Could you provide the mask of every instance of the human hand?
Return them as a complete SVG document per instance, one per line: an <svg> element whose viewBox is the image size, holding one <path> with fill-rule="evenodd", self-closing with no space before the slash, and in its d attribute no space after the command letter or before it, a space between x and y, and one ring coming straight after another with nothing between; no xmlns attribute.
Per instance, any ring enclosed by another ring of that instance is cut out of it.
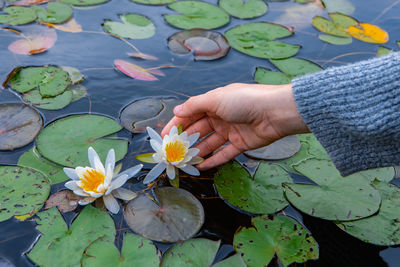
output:
<svg viewBox="0 0 400 267"><path fill-rule="evenodd" d="M236 83L228 85L188 99L185 103L175 107L174 111L175 115L162 131L162 136L168 133L173 126L181 124L184 130L191 134L199 132L201 137L209 135L196 146L200 151L199 156L203 157L215 151L216 153L196 166L199 170L205 170L227 162L243 152L264 146L288 135L310 132L297 110L296 104L293 96L291 84L279 85L241 84ZM218 149L229 141L228 145L219 150Z"/></svg>

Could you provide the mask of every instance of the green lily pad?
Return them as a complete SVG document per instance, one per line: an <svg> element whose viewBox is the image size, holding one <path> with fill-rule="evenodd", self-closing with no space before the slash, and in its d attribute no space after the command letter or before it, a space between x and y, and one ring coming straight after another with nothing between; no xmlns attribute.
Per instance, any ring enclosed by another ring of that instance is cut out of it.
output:
<svg viewBox="0 0 400 267"><path fill-rule="evenodd" d="M316 138L314 134L304 134L299 136L300 140L309 144L308 150L308 154L313 157L317 159L331 160L328 154L324 148L319 142Z"/></svg>
<svg viewBox="0 0 400 267"><path fill-rule="evenodd" d="M46 175L51 184L57 184L67 180L68 178L63 171L63 166L54 163L44 158L39 154L35 148L33 148L21 155L18 161L17 165L19 166L28 167L39 171Z"/></svg>
<svg viewBox="0 0 400 267"><path fill-rule="evenodd" d="M131 1L142 4L151 5L160 5L169 4L177 1L175 0L131 0Z"/></svg>
<svg viewBox="0 0 400 267"><path fill-rule="evenodd" d="M293 78L294 77L285 74L281 72L272 71L261 67L257 67L254 75L254 79L260 84L275 85L289 84Z"/></svg>
<svg viewBox="0 0 400 267"><path fill-rule="evenodd" d="M331 161L314 159L308 159L294 166L295 169L316 183L318 185L302 184L286 184L284 187L286 196L290 203L303 212L312 216L318 217L329 220L335 220L348 221L363 218L371 215L378 211L381 201L380 193L372 187L367 179L361 175L355 174L348 177L342 177Z"/></svg>
<svg viewBox="0 0 400 267"><path fill-rule="evenodd" d="M217 263L212 266L214 267L246 267L246 265L243 260L240 254L236 254L232 256Z"/></svg>
<svg viewBox="0 0 400 267"><path fill-rule="evenodd" d="M33 216L38 211L39 211L45 202L50 192L50 184L43 174L35 170L28 168L13 166L0 166L0 222L8 219L14 216L19 216L26 215L29 217Z"/></svg>
<svg viewBox="0 0 400 267"><path fill-rule="evenodd" d="M174 98L148 98L144 99L135 101L124 108L121 113L120 117L121 125L128 130L134 133L144 132L146 129L146 127L151 127L157 131L162 129L166 124L173 116L173 108L184 101Z"/></svg>
<svg viewBox="0 0 400 267"><path fill-rule="evenodd" d="M218 7L214 5L205 2L199 1L182 1L170 4L168 7L182 14L180 15L174 15L167 14L163 15L166 22L175 27L188 30L189 29L199 28L206 29L213 29L221 27L229 23L230 19L229 15L224 11Z"/></svg>
<svg viewBox="0 0 400 267"><path fill-rule="evenodd" d="M43 121L41 115L37 111L25 104L19 103L0 103L0 150L10 150L25 146L34 140L41 130L43 125Z"/></svg>
<svg viewBox="0 0 400 267"><path fill-rule="evenodd" d="M318 37L321 40L327 43L337 45L344 45L351 44L352 42L352 37L340 37L332 35L324 34L319 34Z"/></svg>
<svg viewBox="0 0 400 267"><path fill-rule="evenodd" d="M197 238L195 239L187 240L184 242L179 243L170 248L164 255L161 263L161 267L173 267L190 266L207 267L211 265L217 253L218 249L220 245L220 241L214 241L202 238Z"/></svg>
<svg viewBox="0 0 400 267"><path fill-rule="evenodd" d="M377 55L378 57L387 55L391 53L392 51L393 53L393 50L389 48L383 46L379 46L377 51Z"/></svg>
<svg viewBox="0 0 400 267"><path fill-rule="evenodd" d="M144 16L136 14L123 14L119 16L123 23L118 22L109 20L105 20L103 26L106 31L111 34L116 35L123 38L140 39L144 39L152 37L155 33L156 29L152 21Z"/></svg>
<svg viewBox="0 0 400 267"><path fill-rule="evenodd" d="M32 250L27 254L28 258L38 265L45 267L57 266L61 263L71 266L80 266L80 262L85 249L93 242L100 239L104 241L114 242L116 232L114 222L110 216L105 212L88 205L80 213L72 223L69 229L62 216L55 207L37 214L39 218L36 220L37 228L42 234L40 238L34 246Z"/></svg>
<svg viewBox="0 0 400 267"><path fill-rule="evenodd" d="M4 13L5 12L9 14L0 14L0 24L18 25L27 24L32 22L36 20L37 16L33 9L32 9L28 7L15 6L11 6L3 9Z"/></svg>
<svg viewBox="0 0 400 267"><path fill-rule="evenodd" d="M290 58L286 59L270 59L270 62L273 64L280 70L287 75L289 75L293 77L297 77L316 72L321 71L322 69L319 65L311 61L305 59L297 58Z"/></svg>
<svg viewBox="0 0 400 267"><path fill-rule="evenodd" d="M346 32L349 27L351 26L355 26L359 24L359 22L355 19L345 14L337 12L330 12L329 15L331 19L335 26L336 27L341 30Z"/></svg>
<svg viewBox="0 0 400 267"><path fill-rule="evenodd" d="M159 204L157 204L151 199L145 195L140 195L129 202L124 211L124 216L125 220L131 229L136 233L146 238L157 241L164 242L171 242L171 243L188 239L194 236L200 229L204 222L204 211L200 202L189 192L180 188L168 187L163 187L155 189L156 198Z"/></svg>
<svg viewBox="0 0 400 267"><path fill-rule="evenodd" d="M248 267L267 266L273 258L275 254L283 265L287 266L292 263L297 262L297 263L304 262L311 259L317 259L319 256L319 250L317 242L305 228L294 220L286 216L275 216L271 218L264 216L252 218L252 223L253 227L248 228L244 228L235 234L233 243L235 250L241 253L243 259Z"/></svg>
<svg viewBox="0 0 400 267"><path fill-rule="evenodd" d="M291 57L297 53L300 47L299 45L289 44L273 40L286 37L293 35L292 31L285 27L280 25L266 22L254 22L240 25L229 30L225 34L225 36L228 40L231 47L241 52L251 56L262 58L269 58L278 59Z"/></svg>
<svg viewBox="0 0 400 267"><path fill-rule="evenodd" d="M61 109L65 107L72 102L72 91L68 90L65 91L59 95L58 95L54 97L43 97L40 93L40 91L36 89L28 92L23 95L24 100L27 102L31 103L37 107L42 109L51 110L56 110Z"/></svg>
<svg viewBox="0 0 400 267"><path fill-rule="evenodd" d="M60 0L61 2L71 4L75 6L89 6L102 4L107 2L111 0Z"/></svg>
<svg viewBox="0 0 400 267"><path fill-rule="evenodd" d="M293 135L291 136L287 136L272 143L272 144L257 149L244 152L245 155L249 157L254 158L268 160L276 160L288 158L292 156L298 152L301 146L301 144L297 136Z"/></svg>
<svg viewBox="0 0 400 267"><path fill-rule="evenodd" d="M56 68L50 67L45 74L39 85L39 89L40 93L43 97L51 97L59 95L63 93L71 83L68 72L64 71L60 68Z"/></svg>
<svg viewBox="0 0 400 267"><path fill-rule="evenodd" d="M253 178L239 163L234 161L224 165L218 169L214 181L215 187L219 195L226 201L233 206L245 211L255 214L269 214L274 213L285 208L288 204L284 196L282 187L282 183L291 183L292 180L289 174L281 167L267 162L261 162Z"/></svg>
<svg viewBox="0 0 400 267"><path fill-rule="evenodd" d="M121 253L120 252L113 242L106 242L100 239L92 243L86 250L82 257L82 267L91 266L95 267L102 266L111 266L118 267L116 266L124 267L135 266L158 267L160 261L157 249L150 240L146 239L134 234L125 233Z"/></svg>
<svg viewBox="0 0 400 267"><path fill-rule="evenodd" d="M353 236L365 242L383 246L391 246L400 244L400 223L399 219L400 209L400 189L393 185L375 180L373 183L374 187L379 190L382 198L382 202L378 213L366 218L354 221L344 222L338 222L336 223L339 228Z"/></svg>
<svg viewBox="0 0 400 267"><path fill-rule="evenodd" d="M114 148L116 155L116 161L120 160L126 155L129 141L107 136L119 131L122 127L112 119L99 115L81 114L83 115L72 115L57 120L51 123L41 131L37 138L36 143L37 149L41 155L50 160L63 166L73 167L82 166L89 166L87 149L92 146L96 151L104 163L109 149Z"/></svg>
<svg viewBox="0 0 400 267"><path fill-rule="evenodd" d="M244 2L242 1L244 0L219 0L219 6L228 13L234 17L240 18L243 19L249 19L258 17L263 15L267 12L268 8L267 4L262 0L248 0Z"/></svg>
<svg viewBox="0 0 400 267"><path fill-rule="evenodd" d="M346 14L351 14L355 11L355 7L350 0L322 0L323 4L328 12L340 12Z"/></svg>
<svg viewBox="0 0 400 267"><path fill-rule="evenodd" d="M313 18L312 23L313 26L320 31L329 35L332 35L340 37L351 37L348 33L337 27L336 26L333 22L325 18L320 16L317 16Z"/></svg>
<svg viewBox="0 0 400 267"><path fill-rule="evenodd" d="M44 22L58 24L63 23L70 19L72 17L73 11L70 5L65 4L57 2L49 2L47 8L47 10L41 7L37 6L32 7L36 13L39 21L43 21Z"/></svg>
<svg viewBox="0 0 400 267"><path fill-rule="evenodd" d="M61 68L69 74L69 78L70 78L72 84L76 84L79 83L84 80L84 77L82 73L76 68L68 66L62 66Z"/></svg>

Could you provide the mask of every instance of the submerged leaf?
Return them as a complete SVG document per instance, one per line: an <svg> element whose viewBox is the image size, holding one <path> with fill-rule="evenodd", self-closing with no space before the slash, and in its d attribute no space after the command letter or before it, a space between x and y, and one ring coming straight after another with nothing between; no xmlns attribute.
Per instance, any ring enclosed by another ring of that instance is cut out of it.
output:
<svg viewBox="0 0 400 267"><path fill-rule="evenodd" d="M378 57L387 55L391 53L392 51L393 53L393 50L389 48L383 46L379 46L377 51L377 55Z"/></svg>
<svg viewBox="0 0 400 267"><path fill-rule="evenodd" d="M123 23L113 21L109 20L106 20L103 25L104 29L109 33L123 38L140 39L144 39L152 37L155 33L156 29L152 21L146 17L138 14L123 14L119 16Z"/></svg>
<svg viewBox="0 0 400 267"><path fill-rule="evenodd" d="M171 187L164 187L155 189L155 192L159 205L145 195L141 195L129 202L124 211L124 217L128 225L135 233L152 240L163 242L175 242L185 240L190 238L198 232L204 222L204 211L200 202L189 192L182 189Z"/></svg>
<svg viewBox="0 0 400 267"><path fill-rule="evenodd" d="M39 28L36 27L28 33L25 33L22 35L24 39L19 40L15 41L8 46L8 49L12 52L18 54L30 55L44 52L50 48L54 45L57 39L57 32L53 29L49 29L41 27Z"/></svg>
<svg viewBox="0 0 400 267"><path fill-rule="evenodd" d="M249 0L245 1L241 0L220 0L219 2L219 6L228 13L234 17L245 19L255 18L263 15L267 12L268 8L267 4L262 0Z"/></svg>
<svg viewBox="0 0 400 267"><path fill-rule="evenodd" d="M0 214L0 222L15 216L27 215L23 218L25 219L30 217L40 210L47 198L50 192L50 184L43 174L35 170L28 168L13 166L0 166L0 201L1 205Z"/></svg>
<svg viewBox="0 0 400 267"><path fill-rule="evenodd" d="M319 256L319 250L317 242L305 228L293 219L280 215L270 218L266 216L256 217L252 218L252 223L253 227L241 229L235 234L233 244L236 251L241 254L244 261L248 267L252 267L267 266L272 259L276 255L280 261L285 267L292 263L296 263L304 262L311 259L317 259Z"/></svg>
<svg viewBox="0 0 400 267"><path fill-rule="evenodd" d="M370 43L385 43L389 40L389 36L387 32L375 25L370 24L366 23L360 23L356 26L350 26L348 29L348 33L353 37L362 41Z"/></svg>
<svg viewBox="0 0 400 267"><path fill-rule="evenodd" d="M29 8L30 7L15 6L11 6L3 9L4 13L5 12L9 14L0 14L0 24L18 25L27 24L32 22L36 20L37 16L33 9Z"/></svg>
<svg viewBox="0 0 400 267"><path fill-rule="evenodd" d="M0 103L0 150L9 150L18 148L24 146L33 141L40 131L43 125L43 121L41 115L37 111L25 104L19 103Z"/></svg>
<svg viewBox="0 0 400 267"><path fill-rule="evenodd" d="M217 6L205 2L199 1L180 1L182 2L171 3L168 7L182 14L180 15L175 15L165 14L164 18L166 22L178 28L187 30L196 28L209 29L214 29L223 26L229 22L230 18L228 14Z"/></svg>
<svg viewBox="0 0 400 267"><path fill-rule="evenodd" d="M321 40L325 42L330 44L341 45L346 45L352 43L352 38L350 37L340 37L332 35L324 34L319 34L318 37Z"/></svg>

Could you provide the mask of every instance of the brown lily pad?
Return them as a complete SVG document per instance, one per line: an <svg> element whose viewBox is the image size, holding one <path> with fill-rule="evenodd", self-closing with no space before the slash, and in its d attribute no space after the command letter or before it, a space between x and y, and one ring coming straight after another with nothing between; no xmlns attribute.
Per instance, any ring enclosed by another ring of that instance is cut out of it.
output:
<svg viewBox="0 0 400 267"><path fill-rule="evenodd" d="M33 141L40 131L43 125L43 121L41 115L37 111L25 104L19 103L2 103L0 106L0 150L10 150L25 146L26 145Z"/></svg>
<svg viewBox="0 0 400 267"><path fill-rule="evenodd" d="M171 51L178 54L187 54L193 51L195 60L212 60L220 58L224 56L229 52L230 46L226 38L220 33L208 30L198 29L193 29L179 32L169 37L168 41L168 45Z"/></svg>
<svg viewBox="0 0 400 267"><path fill-rule="evenodd" d="M290 157L297 153L300 149L301 145L300 141L297 136L293 135L292 136L288 136L278 140L267 146L262 147L257 149L244 152L245 155L252 158L268 160L276 160L285 159Z"/></svg>
<svg viewBox="0 0 400 267"><path fill-rule="evenodd" d="M57 206L60 212L64 212L63 213L72 211L76 209L78 205L79 200L83 199L83 197L78 196L73 193L72 191L68 190L62 190L60 191L55 193L50 196L46 202L45 207L46 210Z"/></svg>

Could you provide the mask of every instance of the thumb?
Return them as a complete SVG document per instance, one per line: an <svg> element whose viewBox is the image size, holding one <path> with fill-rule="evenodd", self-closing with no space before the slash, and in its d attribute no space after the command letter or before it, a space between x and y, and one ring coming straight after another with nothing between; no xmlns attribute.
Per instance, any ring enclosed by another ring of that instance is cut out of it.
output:
<svg viewBox="0 0 400 267"><path fill-rule="evenodd" d="M187 101L180 105L179 105L174 108L174 114L178 117L192 117L202 113L212 112L214 111L216 106L215 103L215 98L211 97L210 94L205 93L207 94L197 95L199 96L190 97Z"/></svg>

